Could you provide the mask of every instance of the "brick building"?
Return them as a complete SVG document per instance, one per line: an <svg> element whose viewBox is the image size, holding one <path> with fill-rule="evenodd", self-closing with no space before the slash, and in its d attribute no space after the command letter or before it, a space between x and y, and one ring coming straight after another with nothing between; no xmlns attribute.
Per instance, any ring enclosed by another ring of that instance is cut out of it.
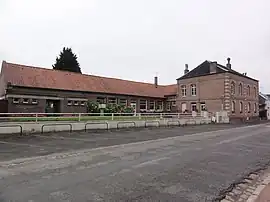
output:
<svg viewBox="0 0 270 202"><path fill-rule="evenodd" d="M258 117L259 108L258 103L259 96L258 95L258 80L248 77L245 72L242 74L236 71L231 68L230 60L228 57L228 62L226 66L221 65L216 62L206 61L191 71L188 70L188 65L186 65L183 76L177 79L177 84L178 88L177 93L177 99L176 103L178 110L182 112L195 110L200 111L206 110L210 112L215 112L223 110L227 111L231 119L232 118L244 118L248 117L253 118Z"/></svg>
<svg viewBox="0 0 270 202"><path fill-rule="evenodd" d="M138 112L182 112L196 110L199 112L206 110L210 112L215 112L223 110L228 111L230 117L235 118L258 117L259 108L258 81L236 71L231 68L230 58L226 67L215 62L206 61L189 72L187 64L183 76L177 79L177 84L167 85L159 85L157 76L152 84L146 83L130 81L119 79L95 76L69 72L21 65L3 62L0 77L0 93L1 103L5 100L6 111L13 113L27 112L44 113L47 106L52 106L50 112L72 113L73 112L87 112L86 102L89 100L103 104L119 104L133 107Z"/></svg>
<svg viewBox="0 0 270 202"><path fill-rule="evenodd" d="M0 80L0 96L2 100L6 100L6 112L15 113L26 113L30 112L39 113L45 113L46 106L51 106L49 112L71 113L72 112L83 113L87 112L86 102L89 100L103 104L118 104L131 106L135 108L137 112L161 112L165 111L170 112L175 111L176 88L176 84L172 85L158 85L158 80L156 76L153 84L123 80L119 79L102 77L69 72L42 68L32 67L4 62L2 64Z"/></svg>

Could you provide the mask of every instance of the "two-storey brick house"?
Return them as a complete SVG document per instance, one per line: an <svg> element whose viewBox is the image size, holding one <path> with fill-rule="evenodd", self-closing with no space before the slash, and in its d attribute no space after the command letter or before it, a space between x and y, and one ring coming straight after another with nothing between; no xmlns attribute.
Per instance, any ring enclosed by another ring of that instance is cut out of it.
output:
<svg viewBox="0 0 270 202"><path fill-rule="evenodd" d="M231 68L230 60L228 57L228 62L226 66L221 65L216 62L206 61L191 71L188 70L187 64L183 76L177 79L177 103L178 110L182 112L187 111L198 111L198 112L206 110L210 112L227 111L231 119L236 118L240 119L248 117L251 118L258 118L258 80L252 78L247 76L246 73L242 74L236 71Z"/></svg>

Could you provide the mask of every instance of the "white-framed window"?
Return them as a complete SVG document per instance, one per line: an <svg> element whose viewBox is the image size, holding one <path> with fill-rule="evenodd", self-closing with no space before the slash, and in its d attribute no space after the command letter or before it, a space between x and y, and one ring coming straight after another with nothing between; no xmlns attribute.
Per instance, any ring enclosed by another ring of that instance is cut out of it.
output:
<svg viewBox="0 0 270 202"><path fill-rule="evenodd" d="M20 99L18 98L13 98L13 102L14 104L18 104L20 101Z"/></svg>
<svg viewBox="0 0 270 202"><path fill-rule="evenodd" d="M132 104L137 104L137 100L135 99L131 99L130 102Z"/></svg>
<svg viewBox="0 0 270 202"><path fill-rule="evenodd" d="M155 101L154 100L150 100L149 103L149 110L155 110Z"/></svg>
<svg viewBox="0 0 270 202"><path fill-rule="evenodd" d="M248 101L247 109L248 113L250 113L251 107L250 101L249 103Z"/></svg>
<svg viewBox="0 0 270 202"><path fill-rule="evenodd" d="M121 99L123 98L119 99L119 105L126 106L127 106L127 99Z"/></svg>
<svg viewBox="0 0 270 202"><path fill-rule="evenodd" d="M96 102L99 104L106 104L106 97L97 97Z"/></svg>
<svg viewBox="0 0 270 202"><path fill-rule="evenodd" d="M235 93L235 82L233 80L231 83L231 94L234 95Z"/></svg>
<svg viewBox="0 0 270 202"><path fill-rule="evenodd" d="M248 84L247 89L247 95L250 96L250 86Z"/></svg>
<svg viewBox="0 0 270 202"><path fill-rule="evenodd" d="M117 104L117 98L111 97L109 97L108 100L108 104L111 105Z"/></svg>
<svg viewBox="0 0 270 202"><path fill-rule="evenodd" d="M81 101L81 106L85 106L86 105L86 101Z"/></svg>
<svg viewBox="0 0 270 202"><path fill-rule="evenodd" d="M197 111L197 104L195 103L191 103L191 111Z"/></svg>
<svg viewBox="0 0 270 202"><path fill-rule="evenodd" d="M32 99L32 104L37 104L38 103L37 99Z"/></svg>
<svg viewBox="0 0 270 202"><path fill-rule="evenodd" d="M161 110L162 112L163 108L163 101L157 101L157 110Z"/></svg>
<svg viewBox="0 0 270 202"><path fill-rule="evenodd" d="M235 101L232 101L231 106L231 112L234 113L235 113Z"/></svg>
<svg viewBox="0 0 270 202"><path fill-rule="evenodd" d="M72 100L68 100L68 101L67 105L71 106L72 104Z"/></svg>
<svg viewBox="0 0 270 202"><path fill-rule="evenodd" d="M192 96L196 96L196 84L191 84L191 94Z"/></svg>
<svg viewBox="0 0 270 202"><path fill-rule="evenodd" d="M172 106L176 106L176 101L172 101Z"/></svg>
<svg viewBox="0 0 270 202"><path fill-rule="evenodd" d="M27 98L23 98L23 103L25 104L29 103L29 99Z"/></svg>
<svg viewBox="0 0 270 202"><path fill-rule="evenodd" d="M131 99L130 102L130 107L132 107L134 111L134 113L137 109L137 100L133 99Z"/></svg>
<svg viewBox="0 0 270 202"><path fill-rule="evenodd" d="M243 103L241 101L239 104L240 113L243 113Z"/></svg>
<svg viewBox="0 0 270 202"><path fill-rule="evenodd" d="M242 95L243 91L243 86L241 82L239 85L239 87L238 91L239 95Z"/></svg>
<svg viewBox="0 0 270 202"><path fill-rule="evenodd" d="M171 111L171 102L170 101L166 103L167 111Z"/></svg>
<svg viewBox="0 0 270 202"><path fill-rule="evenodd" d="M139 104L140 110L147 110L147 100L140 100L140 106Z"/></svg>
<svg viewBox="0 0 270 202"><path fill-rule="evenodd" d="M181 88L182 97L186 97L187 93L187 90L186 85L182 85Z"/></svg>
<svg viewBox="0 0 270 202"><path fill-rule="evenodd" d="M200 103L200 110L202 111L206 111L206 104L204 103Z"/></svg>
<svg viewBox="0 0 270 202"><path fill-rule="evenodd" d="M77 106L79 105L79 101L74 101L74 105Z"/></svg>

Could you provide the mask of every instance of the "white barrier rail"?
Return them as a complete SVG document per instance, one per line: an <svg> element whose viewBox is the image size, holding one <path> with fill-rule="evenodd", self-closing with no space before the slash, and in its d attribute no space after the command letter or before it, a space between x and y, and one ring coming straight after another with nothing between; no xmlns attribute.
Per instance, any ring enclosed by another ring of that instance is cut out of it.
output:
<svg viewBox="0 0 270 202"><path fill-rule="evenodd" d="M182 118L190 118L195 117L190 113L0 113L0 122L30 122L53 121L90 121L99 121L120 120L118 121L125 120L157 120L173 118L179 119ZM196 117L202 117L199 113Z"/></svg>

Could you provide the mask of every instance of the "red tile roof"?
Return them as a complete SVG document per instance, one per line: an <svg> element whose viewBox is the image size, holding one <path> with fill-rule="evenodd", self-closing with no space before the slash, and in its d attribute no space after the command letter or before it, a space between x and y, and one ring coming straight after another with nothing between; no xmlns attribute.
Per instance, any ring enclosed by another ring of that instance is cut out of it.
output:
<svg viewBox="0 0 270 202"><path fill-rule="evenodd" d="M8 63L4 61L2 67L1 74L3 74L6 83L9 82L14 86L29 87L40 88L53 89L75 91L89 92L118 94L139 96L154 97L158 97L160 98L166 95L172 95L176 94L176 85L160 85L156 88L154 84L111 78L89 75L82 74L69 72L28 66L16 64Z"/></svg>

